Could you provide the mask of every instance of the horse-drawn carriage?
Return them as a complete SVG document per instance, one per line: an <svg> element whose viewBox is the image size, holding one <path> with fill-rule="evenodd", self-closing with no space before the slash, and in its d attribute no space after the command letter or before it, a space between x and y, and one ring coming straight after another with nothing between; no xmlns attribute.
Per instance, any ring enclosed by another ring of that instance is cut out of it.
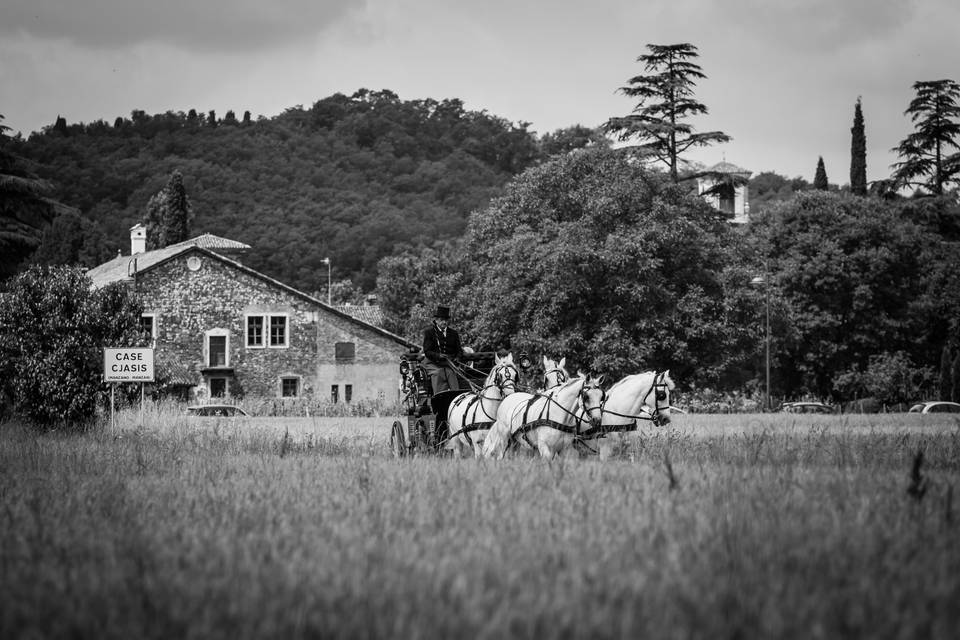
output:
<svg viewBox="0 0 960 640"><path fill-rule="evenodd" d="M401 414L392 426L390 447L396 457L440 451L453 434L449 431L448 412L451 404L457 397L470 393L481 392L485 380L491 373L499 359L494 352L475 352L464 355L464 359L470 358L470 364L459 362L454 365L460 380L460 388L433 393L429 376L423 365L424 354L414 349L402 355L400 361L400 404ZM524 362L524 366L528 367L530 363Z"/></svg>
<svg viewBox="0 0 960 640"><path fill-rule="evenodd" d="M608 389L602 388L603 376L569 375L562 364L545 358L542 385L535 391L521 379L533 363L522 353L515 367L512 354L477 353L468 355L473 364L455 363L455 368L461 380L461 388L433 393L428 375L422 364L423 355L417 350L402 355L400 362L401 414L391 427L390 447L396 457L438 452L448 448L461 454L472 449L475 455L501 457L509 447L532 449L547 458L573 445L579 446L607 435L637 430L645 420L657 426L669 423L670 393L674 386L668 372L649 371L624 377Z"/></svg>

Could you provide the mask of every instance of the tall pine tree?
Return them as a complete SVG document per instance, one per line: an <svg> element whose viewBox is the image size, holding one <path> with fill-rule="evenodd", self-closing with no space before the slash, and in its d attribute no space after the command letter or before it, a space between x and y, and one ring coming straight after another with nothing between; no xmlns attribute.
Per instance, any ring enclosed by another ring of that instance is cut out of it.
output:
<svg viewBox="0 0 960 640"><path fill-rule="evenodd" d="M688 43L668 45L646 45L649 53L638 57L637 61L643 63L647 74L628 79L629 86L621 87L619 91L629 97L640 98L631 115L610 118L604 126L606 132L615 134L621 142L636 138L640 143L635 149L667 166L672 182L679 182L679 163L681 154L691 148L730 141L731 137L719 131L696 133L693 126L682 121L692 116L708 114L707 106L695 100L694 91L696 81L707 77L693 60L698 57L697 47Z"/></svg>
<svg viewBox="0 0 960 640"><path fill-rule="evenodd" d="M945 184L960 182L960 94L960 85L951 79L932 81L920 81L913 84L916 95L905 112L915 124L915 132L911 134L892 150L897 152L902 161L892 165L894 172L892 177L898 185L919 187L934 195L943 195Z"/></svg>
<svg viewBox="0 0 960 640"><path fill-rule="evenodd" d="M822 156L820 156L818 162L813 183L814 189L825 191L828 191L829 185L827 175L825 169L825 165Z"/></svg>
<svg viewBox="0 0 960 640"><path fill-rule="evenodd" d="M855 106L853 125L851 129L851 155L850 184L852 193L861 196L867 196L866 157L866 145L865 130L860 97L858 97Z"/></svg>

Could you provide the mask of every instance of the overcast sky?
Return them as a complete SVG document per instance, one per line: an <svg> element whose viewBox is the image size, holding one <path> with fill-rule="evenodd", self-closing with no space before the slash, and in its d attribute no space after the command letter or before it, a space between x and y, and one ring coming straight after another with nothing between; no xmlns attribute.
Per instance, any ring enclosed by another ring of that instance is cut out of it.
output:
<svg viewBox="0 0 960 640"><path fill-rule="evenodd" d="M913 96L912 85L917 80L960 79L960 3L955 0L507 0L161 0L2 0L0 7L0 110L8 127L28 135L64 116L69 123L113 120L138 108L149 113L196 110L274 116L295 105L307 106L336 92L351 94L359 88L390 89L405 100L460 98L468 109L484 110L514 122L527 121L538 135L576 124L597 126L611 116L628 114L635 104L616 90L644 69L636 60L648 44L692 43L699 48L699 63L708 77L697 85L697 97L709 107L709 114L691 121L698 131L722 130L734 140L696 153L693 158L709 165L725 159L754 172L769 171L812 180L818 157L823 156L831 183L849 183L850 130L856 98L862 96L867 138L868 180L887 177L896 158L888 151L913 130L904 112Z"/></svg>

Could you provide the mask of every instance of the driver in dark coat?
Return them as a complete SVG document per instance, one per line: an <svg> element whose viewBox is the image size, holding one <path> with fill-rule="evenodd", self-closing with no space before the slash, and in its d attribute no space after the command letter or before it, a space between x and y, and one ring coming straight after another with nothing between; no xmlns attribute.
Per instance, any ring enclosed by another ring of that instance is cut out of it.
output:
<svg viewBox="0 0 960 640"><path fill-rule="evenodd" d="M425 357L424 368L430 376L433 394L446 390L460 388L457 374L451 366L451 360L459 357L464 353L459 334L449 326L450 312L449 308L444 306L437 306L432 325L424 331L423 344L423 349Z"/></svg>

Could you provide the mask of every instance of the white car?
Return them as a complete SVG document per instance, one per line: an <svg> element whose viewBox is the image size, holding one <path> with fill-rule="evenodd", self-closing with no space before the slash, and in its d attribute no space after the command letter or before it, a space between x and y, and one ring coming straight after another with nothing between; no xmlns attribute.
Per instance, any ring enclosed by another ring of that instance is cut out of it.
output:
<svg viewBox="0 0 960 640"><path fill-rule="evenodd" d="M910 413L960 413L960 403L944 401L929 401L916 404L909 409Z"/></svg>

